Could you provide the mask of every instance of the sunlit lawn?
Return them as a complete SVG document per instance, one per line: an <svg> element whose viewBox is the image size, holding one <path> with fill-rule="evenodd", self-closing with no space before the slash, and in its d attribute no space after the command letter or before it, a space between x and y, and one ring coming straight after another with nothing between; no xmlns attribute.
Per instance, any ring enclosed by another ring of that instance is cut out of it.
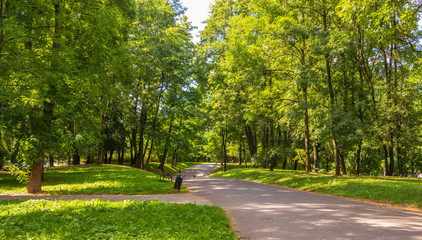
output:
<svg viewBox="0 0 422 240"><path fill-rule="evenodd" d="M422 209L422 179L410 178L382 177L368 177L346 176L336 177L331 175L321 174L307 174L301 171L275 170L273 172L266 170L248 168L244 169L236 169L228 171L225 173L216 173L212 177L220 177L241 179L257 181L262 183L271 184L311 191L337 196L341 196L358 199L365 199L387 203L408 205Z"/></svg>
<svg viewBox="0 0 422 240"><path fill-rule="evenodd" d="M109 165L95 166L94 165L88 166L84 166L54 167L45 171L44 180L42 184L42 189L50 194L127 194L131 195L140 194L159 194L174 193L172 182L165 182L159 181L159 175L138 169L124 166ZM0 194L21 194L26 192L26 185L18 182L14 176L3 173L0 176ZM187 192L186 188L182 186L181 192Z"/></svg>
<svg viewBox="0 0 422 240"><path fill-rule="evenodd" d="M190 204L175 204L159 202L137 201L106 201L98 200L77 200L73 201L33 200L0 201L0 239L205 239L236 239L231 229L230 222L222 209L215 207Z"/></svg>

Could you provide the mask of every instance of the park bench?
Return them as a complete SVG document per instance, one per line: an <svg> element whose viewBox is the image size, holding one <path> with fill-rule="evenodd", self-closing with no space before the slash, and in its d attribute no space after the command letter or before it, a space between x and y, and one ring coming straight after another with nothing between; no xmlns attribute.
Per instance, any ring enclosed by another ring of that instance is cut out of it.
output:
<svg viewBox="0 0 422 240"><path fill-rule="evenodd" d="M163 170L161 170L160 180L161 182L161 179L165 180L166 178L170 180L172 181L170 182L174 182L172 180L172 175L169 173Z"/></svg>

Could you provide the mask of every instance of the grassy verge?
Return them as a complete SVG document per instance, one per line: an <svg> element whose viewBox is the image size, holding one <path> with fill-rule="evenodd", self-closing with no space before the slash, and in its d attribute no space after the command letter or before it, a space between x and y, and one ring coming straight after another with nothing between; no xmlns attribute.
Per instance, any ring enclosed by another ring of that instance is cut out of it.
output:
<svg viewBox="0 0 422 240"><path fill-rule="evenodd" d="M240 165L237 163L227 163L226 165L226 169L227 171L231 170L236 169L248 168L248 166L244 165ZM221 166L215 169L214 172L215 173L219 173L224 171L224 165L221 165Z"/></svg>
<svg viewBox="0 0 422 240"><path fill-rule="evenodd" d="M172 183L159 181L160 177L152 173L138 169L124 166L106 165L99 166L89 165L83 166L57 167L45 170L44 181L41 188L49 194L127 194L131 195L140 194L165 194L174 192ZM0 176L0 194L22 194L26 192L26 185L18 182L14 176L11 176L3 172ZM182 186L181 192L187 192L186 188Z"/></svg>
<svg viewBox="0 0 422 240"><path fill-rule="evenodd" d="M357 199L363 199L387 203L405 205L422 209L422 179L410 178L382 177L368 177L346 176L335 177L335 176L323 174L307 174L301 171L274 170L273 172L266 170L246 168L247 169L236 169L222 173L216 173L212 177L220 177L242 179L256 181L268 184L273 184L287 187L294 188L337 196L342 196Z"/></svg>
<svg viewBox="0 0 422 240"><path fill-rule="evenodd" d="M115 201L91 200L65 201L39 200L21 200L17 201L0 201L0 239L236 239L231 229L229 221L224 212L219 207L201 206L190 204L172 204L160 202L130 201L119 202Z"/></svg>

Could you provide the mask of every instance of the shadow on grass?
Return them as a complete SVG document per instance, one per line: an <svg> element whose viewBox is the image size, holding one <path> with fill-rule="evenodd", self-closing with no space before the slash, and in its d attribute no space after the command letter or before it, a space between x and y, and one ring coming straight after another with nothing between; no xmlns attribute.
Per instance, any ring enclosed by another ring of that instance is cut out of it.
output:
<svg viewBox="0 0 422 240"><path fill-rule="evenodd" d="M127 167L107 165L101 166L82 166L60 167L53 168L45 170L44 180L42 184L42 189L50 194L126 194L130 195L151 194L161 194L174 193L173 186L171 183L159 181L160 177L156 175L139 169ZM25 193L26 188L26 184L20 184L10 176L6 176L0 179L1 186L0 193L4 194L17 193ZM187 192L187 188L183 187L180 192Z"/></svg>

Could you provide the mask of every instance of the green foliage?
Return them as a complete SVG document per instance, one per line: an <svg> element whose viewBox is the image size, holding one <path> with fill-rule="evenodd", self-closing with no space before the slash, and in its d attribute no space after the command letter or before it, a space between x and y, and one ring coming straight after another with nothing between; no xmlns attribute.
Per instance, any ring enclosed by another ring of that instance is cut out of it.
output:
<svg viewBox="0 0 422 240"><path fill-rule="evenodd" d="M207 79L208 98L204 99L210 116L206 135L208 139L207 154L219 160L223 159L223 148L227 149L229 159L243 155L244 159L252 158L261 165L268 165L266 153L278 148L283 168L295 169L306 168L310 172L312 153L317 157L315 169L323 169L327 172L365 174L376 172L382 174L408 176L422 171L419 166L421 133L420 122L421 77L420 65L421 53L419 43L421 38L419 6L415 1L307 1L290 0L286 1L243 1L217 0L211 9L211 15L202 34L198 52L206 72L203 77Z"/></svg>
<svg viewBox="0 0 422 240"><path fill-rule="evenodd" d="M406 205L422 209L422 187L421 189L422 179L412 178L373 177L342 176L338 177L332 175L322 174L308 174L302 171L272 170L250 169L237 169L222 173L213 174L213 177L220 177L242 179L261 182L262 183L279 185L282 186L338 196L342 196L357 199L364 199L386 203L402 205Z"/></svg>
<svg viewBox="0 0 422 240"><path fill-rule="evenodd" d="M269 149L271 150L261 152L260 154L256 156L252 159L252 163L253 163L262 168L269 168L272 172L279 162L284 158L280 150L274 149Z"/></svg>
<svg viewBox="0 0 422 240"><path fill-rule="evenodd" d="M131 195L144 194L159 194L174 193L172 184L159 181L160 177L155 174L138 169L129 167L108 165L100 166L89 166L84 166L56 167L45 170L43 186L46 193L51 194L127 194ZM0 186L0 194L23 194L26 190L24 185L20 184L11 176L3 173L0 177L1 188ZM186 188L182 186L181 192L187 192Z"/></svg>
<svg viewBox="0 0 422 240"><path fill-rule="evenodd" d="M231 229L229 220L221 208L191 204L174 204L152 201L110 201L96 200L60 201L38 200L28 200L24 201L0 201L0 238L5 239L236 239Z"/></svg>
<svg viewBox="0 0 422 240"><path fill-rule="evenodd" d="M28 167L20 167L16 165L12 164L9 163L6 168L6 169L11 175L15 176L19 183L28 183L29 177L29 172Z"/></svg>
<svg viewBox="0 0 422 240"><path fill-rule="evenodd" d="M217 160L237 159L244 162L249 159L259 160L260 165L272 168L281 163L282 168L311 170L312 149L320 158L313 169L323 169L327 172L365 174L414 175L422 171L421 126L421 53L419 44L421 37L419 7L415 1L352 1L348 0L334 1L289 0L285 1L249 1L215 0L198 46L192 44L190 31L193 27L184 15L185 8L177 0L83 1L35 1L29 2L2 0L0 39L0 164L6 162L31 166L43 159L45 155L78 164L81 157L97 163L107 163L111 152L122 156L130 152L132 166L144 167L147 161L176 162L181 160L196 161L211 157Z"/></svg>
<svg viewBox="0 0 422 240"><path fill-rule="evenodd" d="M184 14L184 9L179 1L155 0L133 0L129 1L80 1L66 2L36 1L28 4L17 1L2 1L0 46L0 162L9 161L29 166L41 161L46 155L78 165L81 157L97 163L107 163L106 155L111 152L131 153L131 165L142 167L141 161L171 154L172 159L188 158L196 161L202 139L199 130L202 124L203 113L197 109L202 97L192 77L194 52L190 31L192 27ZM136 151L144 153L142 159ZM170 127L166 119L172 119ZM37 172L30 176L42 176ZM163 135L166 141L160 141ZM118 162L122 165L122 157Z"/></svg>

